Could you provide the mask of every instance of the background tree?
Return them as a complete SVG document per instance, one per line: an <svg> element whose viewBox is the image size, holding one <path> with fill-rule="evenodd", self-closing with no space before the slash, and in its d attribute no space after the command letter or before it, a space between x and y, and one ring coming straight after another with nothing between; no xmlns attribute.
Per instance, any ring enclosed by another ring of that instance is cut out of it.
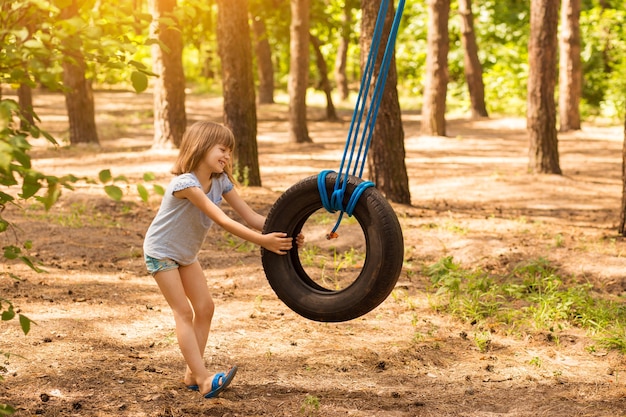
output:
<svg viewBox="0 0 626 417"><path fill-rule="evenodd" d="M314 52L316 64L317 66L319 77L316 88L324 92L326 99L326 119L329 121L335 121L339 120L335 108L332 97L332 88L328 76L328 67L326 63L325 57L321 49L322 44L319 38L310 34L309 38Z"/></svg>
<svg viewBox="0 0 626 417"><path fill-rule="evenodd" d="M620 217L619 226L617 230L621 236L626 236L626 111L624 111L624 141L622 147L622 206L620 212Z"/></svg>
<svg viewBox="0 0 626 417"><path fill-rule="evenodd" d="M92 87L92 80L86 78L87 65L82 51L83 45L79 32L82 28L82 23L79 14L78 0L72 0L67 7L63 8L60 17L65 20L59 22L67 32L67 36L63 39L62 46L64 55L63 66L63 81L66 107L69 123L69 141L71 145L82 144L92 144L99 145L99 142L95 119L95 105Z"/></svg>
<svg viewBox="0 0 626 417"><path fill-rule="evenodd" d="M581 126L579 106L581 96L582 86L581 46L579 20L580 16L581 0L561 0L561 28L559 46L559 130L563 132L571 130L580 130Z"/></svg>
<svg viewBox="0 0 626 417"><path fill-rule="evenodd" d="M404 133L397 89L397 74L395 66L395 58L392 57L388 75L380 106L368 155L368 167L370 174L370 178L381 192L391 201L403 204L410 204L410 195L408 177L405 162ZM360 42L361 48L361 67L363 73L372 41L376 21L382 0L362 0L361 4L362 12L362 25ZM381 76L380 69L394 14L393 2L390 2L385 18L383 34L374 69L374 75L370 89L370 96L373 91L377 79Z"/></svg>
<svg viewBox="0 0 626 417"><path fill-rule="evenodd" d="M150 0L149 5L153 18L151 26L151 36L158 41L152 44L152 58L153 70L158 76L154 82L153 92L154 122L154 148L170 148L179 146L186 128L185 92L186 82L183 69L182 60L183 43L180 25L176 14L177 0Z"/></svg>
<svg viewBox="0 0 626 417"><path fill-rule="evenodd" d="M270 104L274 103L274 71L272 59L272 50L269 41L268 34L264 18L261 13L256 12L252 8L251 15L252 26L255 40L255 47L254 47L256 58L259 83L258 92L258 100L259 104Z"/></svg>
<svg viewBox="0 0 626 417"><path fill-rule="evenodd" d="M248 0L218 0L218 50L222 66L222 79L224 103L224 122L233 132L236 138L235 161L235 174L238 180L252 186L261 186L261 180L258 160L257 137L257 121L252 60L252 46L250 36L250 28L248 22Z"/></svg>
<svg viewBox="0 0 626 417"><path fill-rule="evenodd" d="M461 24L462 40L464 55L464 71L469 93L471 106L471 114L473 118L482 117L488 117L485 100L482 65L481 65L478 54L478 47L474 30L474 21L471 0L458 0L459 13L461 17Z"/></svg>
<svg viewBox="0 0 626 417"><path fill-rule="evenodd" d="M428 41L425 74L425 80L421 130L422 134L429 135L446 136L446 101L448 78L448 59L449 43L448 24L450 8L450 0L428 0Z"/></svg>
<svg viewBox="0 0 626 417"><path fill-rule="evenodd" d="M344 0L344 2L340 18L340 26L338 43L335 64L334 77L337 90L340 100L346 100L349 95L349 91L348 78L346 73L348 50L350 44L351 34L354 32L353 27L353 20L352 15L353 11L358 5L355 0Z"/></svg>
<svg viewBox="0 0 626 417"><path fill-rule="evenodd" d="M300 143L312 142L308 132L307 117L306 92L308 87L309 55L309 44L310 0L290 0L291 12L290 35L290 58L288 86L289 98L289 138L291 142Z"/></svg>
<svg viewBox="0 0 626 417"><path fill-rule="evenodd" d="M529 137L529 163L528 168L530 173L542 173L561 174L559 162L557 130L556 129L556 109L554 96L556 80L557 48L557 33L559 10L559 3L551 0L531 0L529 56L528 100L527 109L527 129Z"/></svg>

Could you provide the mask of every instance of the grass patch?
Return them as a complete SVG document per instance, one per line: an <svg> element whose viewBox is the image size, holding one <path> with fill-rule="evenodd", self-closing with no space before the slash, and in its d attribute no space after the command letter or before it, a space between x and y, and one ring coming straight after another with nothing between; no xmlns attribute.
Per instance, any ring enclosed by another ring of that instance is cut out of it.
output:
<svg viewBox="0 0 626 417"><path fill-rule="evenodd" d="M463 268L450 257L444 257L437 262L424 268L425 275L430 278L434 293L430 301L433 309L451 314L484 330L503 329L509 333L531 333L539 331L555 332L572 327L584 329L602 347L626 353L626 304L618 299L606 297L594 292L591 284L569 281L559 276L555 268L545 259L538 259L519 266L506 276L492 276L481 270Z"/></svg>

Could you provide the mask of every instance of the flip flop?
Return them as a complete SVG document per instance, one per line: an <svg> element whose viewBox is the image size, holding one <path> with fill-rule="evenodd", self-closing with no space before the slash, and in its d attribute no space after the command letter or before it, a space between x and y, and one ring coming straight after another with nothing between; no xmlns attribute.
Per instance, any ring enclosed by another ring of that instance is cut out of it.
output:
<svg viewBox="0 0 626 417"><path fill-rule="evenodd" d="M203 395L205 399L206 398L212 398L216 397L230 384L234 377L237 371L237 366L233 366L228 372L227 374L221 373L216 374L213 379L212 384L211 391Z"/></svg>
<svg viewBox="0 0 626 417"><path fill-rule="evenodd" d="M187 389L194 391L199 391L199 386L197 385L186 385Z"/></svg>

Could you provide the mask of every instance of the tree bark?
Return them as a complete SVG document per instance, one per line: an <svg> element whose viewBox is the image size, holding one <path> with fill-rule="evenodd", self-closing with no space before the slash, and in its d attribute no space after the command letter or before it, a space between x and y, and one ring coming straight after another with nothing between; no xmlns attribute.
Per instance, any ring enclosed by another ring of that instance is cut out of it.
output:
<svg viewBox="0 0 626 417"><path fill-rule="evenodd" d="M324 92L325 94L327 104L326 109L326 120L335 122L339 120L333 103L331 91L332 91L328 76L328 68L324 56L321 51L321 41L316 37L310 34L310 40L315 54L317 66L320 78L318 82L317 88Z"/></svg>
<svg viewBox="0 0 626 417"><path fill-rule="evenodd" d="M478 55L478 48L474 28L474 20L471 5L471 0L459 0L459 13L461 17L462 42L464 50L464 70L470 97L472 118L488 117L485 101L483 75L482 67Z"/></svg>
<svg viewBox="0 0 626 417"><path fill-rule="evenodd" d="M620 218L618 230L619 234L626 237L626 111L624 111L624 141L622 147L622 207L620 211Z"/></svg>
<svg viewBox="0 0 626 417"><path fill-rule="evenodd" d="M164 46L156 43L151 46L153 70L159 76L154 80L153 97L154 119L154 148L170 148L179 146L186 128L187 123L185 105L185 79L182 61L183 40L178 21L173 28L159 21L162 17L168 17L176 21L172 13L177 7L177 0L149 0L150 8L153 18L151 26L151 37L158 39Z"/></svg>
<svg viewBox="0 0 626 417"><path fill-rule="evenodd" d="M312 142L308 132L307 119L306 93L308 85L309 49L310 0L290 0L291 8L290 41L290 65L288 85L289 99L289 141L296 143L303 143Z"/></svg>
<svg viewBox="0 0 626 417"><path fill-rule="evenodd" d="M252 25L255 38L255 50L257 61L257 70L259 81L259 96L258 98L259 104L270 104L274 103L274 70L272 58L272 54L265 23L262 17L257 15L252 15Z"/></svg>
<svg viewBox="0 0 626 417"><path fill-rule="evenodd" d="M339 96L342 101L347 99L349 96L349 90L348 81L346 73L347 59L347 54L350 41L350 34L352 30L352 10L354 7L351 0L345 0L344 5L341 23L341 28L339 41L335 63L335 68L334 75L336 86Z"/></svg>
<svg viewBox="0 0 626 417"><path fill-rule="evenodd" d="M559 128L561 132L581 129L579 105L582 93L582 83L581 44L579 20L581 7L581 0L562 0L561 7L561 33L559 45Z"/></svg>
<svg viewBox="0 0 626 417"><path fill-rule="evenodd" d="M559 3L552 0L532 0L530 20L531 30L528 50L529 54L529 67L527 109L527 129L529 137L529 163L528 168L530 173L542 173L561 174L559 162L557 130L556 129L556 109L554 96L556 80L557 48L557 32L559 9Z"/></svg>
<svg viewBox="0 0 626 417"><path fill-rule="evenodd" d="M427 54L426 60L424 98L423 102L421 132L426 135L446 136L446 121L445 117L448 76L448 62L447 57L449 49L449 41L448 24L450 8L450 0L428 0L428 15Z"/></svg>
<svg viewBox="0 0 626 417"><path fill-rule="evenodd" d="M34 114L32 96L32 90L29 84L21 83L17 91L20 110L23 118L20 122L20 129L24 130L28 130L29 126L34 125Z"/></svg>
<svg viewBox="0 0 626 417"><path fill-rule="evenodd" d="M71 145L82 144L90 144L99 145L99 141L95 121L95 107L91 81L86 78L86 65L82 51L80 39L75 36L71 36L63 41L64 60L63 65L63 84L66 89L64 93L69 125L69 141ZM61 19L69 19L78 16L78 6L77 1L73 0L69 6L62 10Z"/></svg>
<svg viewBox="0 0 626 417"><path fill-rule="evenodd" d="M376 122L368 156L368 167L371 179L382 193L391 201L402 204L410 204L410 195L408 177L405 162L404 133L397 89L397 73L394 53L391 63ZM361 67L363 72L367 61L381 0L362 0L362 26L360 42L361 46ZM380 75L380 69L394 13L393 2L390 2L386 16L383 34L374 69L374 75L370 89L370 101L377 80Z"/></svg>
<svg viewBox="0 0 626 417"><path fill-rule="evenodd" d="M224 100L224 113L225 125L233 131L236 140L235 157L235 176L239 181L251 186L261 186L261 181L258 158L257 135L257 120L252 59L252 45L248 20L248 0L218 0L218 7L217 31L218 35L218 50L222 66L222 80Z"/></svg>

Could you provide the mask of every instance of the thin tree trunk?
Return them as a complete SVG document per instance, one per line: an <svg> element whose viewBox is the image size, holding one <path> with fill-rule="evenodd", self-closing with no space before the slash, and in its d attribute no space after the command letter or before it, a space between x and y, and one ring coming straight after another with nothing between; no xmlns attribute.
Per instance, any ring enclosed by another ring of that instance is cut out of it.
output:
<svg viewBox="0 0 626 417"><path fill-rule="evenodd" d="M22 113L23 120L20 120L20 129L27 130L29 126L34 124L34 115L32 95L32 91L31 87L27 84L21 83L18 89L18 99L21 115Z"/></svg>
<svg viewBox="0 0 626 417"><path fill-rule="evenodd" d="M556 107L554 98L556 79L557 49L557 32L559 9L559 3L552 0L532 0L530 21L531 29L529 45L529 66L527 112L527 129L529 137L529 173L542 173L561 174L559 162L557 130L556 129Z"/></svg>
<svg viewBox="0 0 626 417"><path fill-rule="evenodd" d="M352 30L352 12L353 6L351 0L345 0L342 17L340 38L335 63L335 68L334 75L336 86L341 101L348 99L349 94L348 80L346 74L347 56L350 39L350 34Z"/></svg>
<svg viewBox="0 0 626 417"><path fill-rule="evenodd" d="M272 53L268 38L265 22L261 16L252 16L252 25L255 36L255 51L257 59L257 70L259 81L259 96L258 98L259 104L270 104L274 103L274 71L272 59Z"/></svg>
<svg viewBox="0 0 626 417"><path fill-rule="evenodd" d="M325 94L327 103L326 110L326 120L335 122L339 120L333 103L331 86L328 77L328 68L324 56L321 51L321 41L316 37L310 34L310 40L313 47L316 59L316 63L320 77L318 85L318 89L322 90Z"/></svg>
<svg viewBox="0 0 626 417"><path fill-rule="evenodd" d="M561 9L561 30L559 55L559 130L563 132L574 130L580 130L581 124L579 106L582 90L581 40L579 23L581 0L562 0Z"/></svg>
<svg viewBox="0 0 626 417"><path fill-rule="evenodd" d="M296 143L303 143L312 142L308 132L307 119L306 93L308 85L309 49L309 36L310 0L290 0L291 8L290 41L290 67L288 84L289 98L289 141Z"/></svg>
<svg viewBox="0 0 626 417"><path fill-rule="evenodd" d="M248 0L218 0L218 50L222 65L222 80L224 100L224 115L225 123L233 132L236 140L235 155L235 175L239 181L251 186L261 186L261 179L258 158L257 135L257 120L253 71L252 62L252 45L248 20Z"/></svg>
<svg viewBox="0 0 626 417"><path fill-rule="evenodd" d="M626 236L626 109L625 107L624 116L624 141L622 145L622 208L620 211L620 218L618 231L621 236Z"/></svg>
<svg viewBox="0 0 626 417"><path fill-rule="evenodd" d="M402 204L410 204L410 195L408 179L405 162L404 133L397 89L397 73L394 53L390 66L376 122L368 156L368 168L370 172L370 178L381 192L391 201ZM362 0L362 26L360 42L361 46L361 69L364 70L370 48L381 0ZM370 97L377 80L381 75L380 70L383 56L394 14L393 2L391 2L387 11L381 44L376 60L374 75L370 89Z"/></svg>
<svg viewBox="0 0 626 417"><path fill-rule="evenodd" d="M471 5L471 0L459 0L459 11L461 18L462 42L464 49L464 70L469 92L471 104L471 114L473 118L488 117L485 101L483 75L482 67L478 55L478 48L474 28L474 20Z"/></svg>
<svg viewBox="0 0 626 417"><path fill-rule="evenodd" d="M179 146L186 128L187 123L185 105L185 79L182 61L183 40L181 32L177 21L173 28L158 19L167 16L174 20L171 14L177 7L177 0L150 0L150 8L153 18L151 29L151 36L156 38L164 45L166 50L156 43L152 45L152 53L153 71L159 76L154 79L153 97L154 115L154 148L170 148Z"/></svg>
<svg viewBox="0 0 626 417"><path fill-rule="evenodd" d="M80 39L70 38L63 41L65 57L63 64L63 84L66 89L64 94L69 124L69 140L71 145L82 144L90 144L99 145L95 119L95 107L91 81L86 78L86 65L83 54L80 48ZM60 18L69 19L78 16L78 8L77 1L73 0L69 6L62 10Z"/></svg>
<svg viewBox="0 0 626 417"><path fill-rule="evenodd" d="M449 47L448 23L450 8L450 0L428 0L428 23L426 68L421 130L422 134L429 135L446 136L446 121L445 117L448 76L448 63L447 58Z"/></svg>

